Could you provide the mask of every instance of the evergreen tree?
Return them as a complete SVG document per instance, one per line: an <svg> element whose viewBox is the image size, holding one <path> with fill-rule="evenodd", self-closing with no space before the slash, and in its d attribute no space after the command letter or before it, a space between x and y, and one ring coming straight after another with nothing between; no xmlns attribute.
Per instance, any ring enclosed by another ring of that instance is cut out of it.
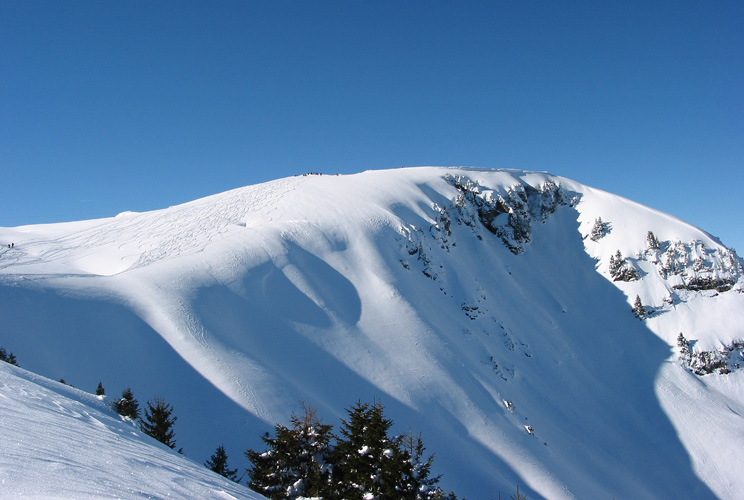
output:
<svg viewBox="0 0 744 500"><path fill-rule="evenodd" d="M632 309L636 316L640 319L646 319L647 315L645 308L638 294L637 295Z"/></svg>
<svg viewBox="0 0 744 500"><path fill-rule="evenodd" d="M680 332L677 339L677 345L679 349L680 358L684 365L689 368L692 363L693 355L690 349L690 343L685 337L682 332Z"/></svg>
<svg viewBox="0 0 744 500"><path fill-rule="evenodd" d="M273 500L280 499L294 499L300 497L326 498L329 494L329 468L328 463L332 426L321 423L314 408L302 405L303 412L302 416L292 415L290 428L277 424L274 429L275 438L270 437L268 433L262 439L268 449L264 453L249 449L244 453L253 465L248 471L250 479L249 484L251 488Z"/></svg>
<svg viewBox="0 0 744 500"><path fill-rule="evenodd" d="M590 239L595 242L602 238L606 233L606 228L600 216L595 221L590 234Z"/></svg>
<svg viewBox="0 0 744 500"><path fill-rule="evenodd" d="M527 498L526 494L520 493L519 488L519 486L517 486L516 491L517 492L511 495L510 494L510 499L513 500L527 500Z"/></svg>
<svg viewBox="0 0 744 500"><path fill-rule="evenodd" d="M139 405L137 400L133 396L131 389L128 388L122 391L122 398L114 402L114 409L122 416L135 420L139 419Z"/></svg>
<svg viewBox="0 0 744 500"><path fill-rule="evenodd" d="M638 279L637 271L628 263L621 253L619 249L614 256L610 256L609 263L609 272L614 281L633 281Z"/></svg>
<svg viewBox="0 0 744 500"><path fill-rule="evenodd" d="M103 387L101 382L99 380L99 383L96 390L96 395L101 396L105 395L105 390Z"/></svg>
<svg viewBox="0 0 744 500"><path fill-rule="evenodd" d="M335 498L346 500L363 500L367 498L388 498L393 499L416 498L406 486L406 479L413 476L410 458L401 448L398 440L391 439L387 434L394 422L384 417L382 404L376 403L371 405L359 402L347 410L348 419L343 421L332 459L334 465L332 480Z"/></svg>
<svg viewBox="0 0 744 500"><path fill-rule="evenodd" d="M422 437L410 434L402 436L399 440L400 444L408 459L411 466L406 478L404 476L406 497L416 500L434 500L446 497L440 487L434 486L440 481L441 475L431 477L431 468L434 458L433 454L424 460L424 447Z"/></svg>
<svg viewBox="0 0 744 500"><path fill-rule="evenodd" d="M0 347L0 361L3 361L8 363L12 365L18 366L16 357L13 353L9 353L2 347Z"/></svg>
<svg viewBox="0 0 744 500"><path fill-rule="evenodd" d="M233 470L227 466L227 455L223 445L220 445L216 451L204 465L211 470L224 477L236 482L238 482L237 474L237 469Z"/></svg>
<svg viewBox="0 0 744 500"><path fill-rule="evenodd" d="M681 331L677 338L677 345L680 349L680 354L685 357L690 354L689 345L689 341L685 337Z"/></svg>
<svg viewBox="0 0 744 500"><path fill-rule="evenodd" d="M647 236L647 245L649 249L658 250L660 249L660 244L657 238L653 232L652 231L648 231Z"/></svg>
<svg viewBox="0 0 744 500"><path fill-rule="evenodd" d="M296 496L313 497L321 497L328 493L330 469L329 464L329 458L331 450L332 425L322 424L317 414L317 410L311 406L303 403L301 407L302 411L301 415L293 414L291 418L292 427L299 446L298 460L295 468L302 479L302 483L293 487Z"/></svg>
<svg viewBox="0 0 744 500"><path fill-rule="evenodd" d="M148 401L145 411L144 418L140 423L140 427L143 432L171 448L175 448L175 444L173 426L178 417L171 417L173 411L173 407L165 402L162 398L155 398L154 401Z"/></svg>
<svg viewBox="0 0 744 500"><path fill-rule="evenodd" d="M613 280L617 278L625 262L619 249L614 256L610 256L609 263L609 272Z"/></svg>
<svg viewBox="0 0 744 500"><path fill-rule="evenodd" d="M294 453L291 449L291 431L287 427L277 424L274 428L275 437L270 437L269 433L261 437L267 448L266 452L261 452L249 449L245 451L245 456L253 465L247 470L250 488L272 500L287 499L288 491L299 479L291 469Z"/></svg>

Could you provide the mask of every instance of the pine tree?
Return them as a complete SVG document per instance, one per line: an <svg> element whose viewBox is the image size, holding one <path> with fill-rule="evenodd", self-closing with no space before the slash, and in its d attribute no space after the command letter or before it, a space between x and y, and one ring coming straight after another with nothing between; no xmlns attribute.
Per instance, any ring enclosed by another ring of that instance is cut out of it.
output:
<svg viewBox="0 0 744 500"><path fill-rule="evenodd" d="M267 448L266 452L261 452L249 449L245 451L245 456L253 464L247 471L249 478L248 487L272 500L287 499L287 491L298 479L291 469L289 464L293 461L293 452L289 451L290 431L287 427L277 424L274 428L275 437L271 438L268 432L261 438Z"/></svg>
<svg viewBox="0 0 744 500"><path fill-rule="evenodd" d="M411 498L415 500L431 500L440 499L445 496L441 488L434 486L439 482L441 475L430 477L434 454L424 460L424 452L425 448L422 439L420 435L414 437L413 432L398 438L402 449L405 453L411 466L406 478L404 476L405 486L404 491L407 493L406 498Z"/></svg>
<svg viewBox="0 0 744 500"><path fill-rule="evenodd" d="M685 337L682 332L680 332L677 338L677 345L680 349L680 354L684 356L688 356L690 352L689 347L689 342Z"/></svg>
<svg viewBox="0 0 744 500"><path fill-rule="evenodd" d="M622 256L621 252L618 250L615 255L610 257L609 262L609 272L614 281L633 281L638 279L638 275L635 269L627 263L626 259Z"/></svg>
<svg viewBox="0 0 744 500"><path fill-rule="evenodd" d="M144 418L140 423L140 429L146 434L152 437L171 448L175 448L175 444L173 426L178 417L171 417L173 411L173 407L165 402L162 398L155 398L154 401L148 401L145 411Z"/></svg>
<svg viewBox="0 0 744 500"><path fill-rule="evenodd" d="M610 256L609 263L609 272L612 278L616 280L619 275L622 268L625 262L624 258L622 256L621 252L618 250L614 256Z"/></svg>
<svg viewBox="0 0 744 500"><path fill-rule="evenodd" d="M677 339L677 345L679 348L680 359L685 367L690 368L692 363L693 356L690 347L690 343L685 337L682 332L680 332Z"/></svg>
<svg viewBox="0 0 744 500"><path fill-rule="evenodd" d="M640 319L646 319L647 315L645 308L638 294L637 295L632 309L636 316Z"/></svg>
<svg viewBox="0 0 744 500"><path fill-rule="evenodd" d="M302 403L301 407L302 411L301 415L293 414L291 418L292 427L299 446L299 456L295 467L303 483L292 486L295 496L314 497L321 497L328 493L330 472L329 463L329 457L331 449L332 425L322 424L317 414L317 410L310 405Z"/></svg>
<svg viewBox="0 0 744 500"><path fill-rule="evenodd" d="M647 236L647 245L649 249L658 250L660 249L660 244L654 233L652 231L648 231Z"/></svg>
<svg viewBox="0 0 744 500"><path fill-rule="evenodd" d="M117 412L124 417L126 417L135 420L139 419L139 405L137 400L133 396L131 389L128 388L122 391L122 398L114 402L114 407Z"/></svg>
<svg viewBox="0 0 744 500"><path fill-rule="evenodd" d="M204 465L211 470L224 477L233 481L238 482L237 474L237 469L230 469L227 465L227 455L223 445L220 445L212 456L206 461Z"/></svg>
<svg viewBox="0 0 744 500"><path fill-rule="evenodd" d="M9 353L2 347L0 347L0 361L3 361L8 363L12 365L18 366L16 357L13 353Z"/></svg>
<svg viewBox="0 0 744 500"><path fill-rule="evenodd" d="M248 471L250 479L249 487L273 500L306 497L323 498L329 496L329 470L328 463L332 426L321 423L314 408L302 405L303 412L301 416L291 415L292 428L277 424L274 429L275 438L270 437L268 433L262 439L268 449L264 453L249 449L244 453L253 465Z"/></svg>
<svg viewBox="0 0 744 500"><path fill-rule="evenodd" d="M101 396L105 395L105 390L103 387L101 382L99 380L99 383L96 390L96 395Z"/></svg>
<svg viewBox="0 0 744 500"><path fill-rule="evenodd" d="M527 500L527 496L519 491L519 486L517 486L515 494L510 495L510 499L513 500Z"/></svg>
<svg viewBox="0 0 744 500"><path fill-rule="evenodd" d="M416 498L408 491L403 494L406 489L405 479L413 476L409 457L401 448L398 442L387 435L394 422L384 417L382 404L376 403L372 405L359 402L347 410L348 419L343 421L341 429L332 458L334 466L332 480L336 497L345 500L362 500L366 498Z"/></svg>
<svg viewBox="0 0 744 500"><path fill-rule="evenodd" d="M590 239L595 242L602 238L606 233L606 228L600 216L595 221L590 234Z"/></svg>

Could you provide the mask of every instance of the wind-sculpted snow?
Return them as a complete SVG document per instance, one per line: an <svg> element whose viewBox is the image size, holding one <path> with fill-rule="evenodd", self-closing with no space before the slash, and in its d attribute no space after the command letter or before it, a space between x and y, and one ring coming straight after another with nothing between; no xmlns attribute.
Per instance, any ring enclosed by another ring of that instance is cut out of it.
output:
<svg viewBox="0 0 744 500"><path fill-rule="evenodd" d="M706 386L677 359L675 344L680 331L700 349L713 349L744 337L744 295L741 291L741 259L705 232L667 215L548 173L462 168L420 168L370 172L349 176L302 176L232 191L165 210L82 223L0 229L0 243L14 241L16 246L0 253L0 315L5 325L4 346L16 354L22 366L92 388L100 380L117 390L130 385L141 398L164 395L179 417L176 437L187 455L201 462L223 441L232 457L260 447L259 437L276 422L285 423L302 401L315 405L327 423L337 424L346 407L357 401L381 400L400 432L421 432L444 488L471 499L505 496L518 484L529 498L737 498L744 484L735 464L744 463L744 371L705 374ZM677 240L704 262L683 273L659 273L661 257ZM634 281L614 280L608 264L617 253L638 273ZM691 275L725 280L726 286L674 288L678 277L690 285ZM638 294L650 316L639 321L630 308ZM659 257L646 252L649 231L659 240ZM601 238L593 228L601 217Z"/></svg>

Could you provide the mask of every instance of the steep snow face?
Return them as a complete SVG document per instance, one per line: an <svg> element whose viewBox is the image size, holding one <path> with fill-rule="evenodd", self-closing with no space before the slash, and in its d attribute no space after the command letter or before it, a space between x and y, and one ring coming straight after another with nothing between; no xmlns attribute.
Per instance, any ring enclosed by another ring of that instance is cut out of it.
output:
<svg viewBox="0 0 744 500"><path fill-rule="evenodd" d="M239 189L159 211L79 223L0 229L0 243L16 243L0 253L0 309L7 334L3 341L25 367L79 384L132 387L140 399L160 394L173 404L179 417L177 435L187 454L203 461L222 441L231 455L260 446L258 438L274 422L285 422L301 400L315 404L333 425L352 401L380 399L401 431L421 431L446 488L468 498L490 498L519 486L531 498L735 498L744 484L735 464L744 463L744 394L741 371L694 376L677 358L679 332L698 350L718 349L744 336L741 259L707 234L683 221L548 173L457 168L419 168L368 172L350 176L302 176ZM640 321L630 309L638 295L648 318Z"/></svg>
<svg viewBox="0 0 744 500"><path fill-rule="evenodd" d="M2 426L0 437L0 498L74 499L122 499L163 498L184 499L197 498L217 500L259 500L263 497L216 474L177 453L138 431L131 421L124 420L111 410L104 397L97 397L0 362L0 419Z"/></svg>

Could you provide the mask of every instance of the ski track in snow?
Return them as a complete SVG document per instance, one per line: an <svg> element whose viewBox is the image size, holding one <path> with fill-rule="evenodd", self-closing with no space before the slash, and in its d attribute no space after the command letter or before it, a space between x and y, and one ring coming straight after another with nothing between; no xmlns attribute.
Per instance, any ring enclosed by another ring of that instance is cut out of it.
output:
<svg viewBox="0 0 744 500"><path fill-rule="evenodd" d="M61 261L93 274L112 275L131 269L141 268L170 257L176 257L201 252L210 244L226 237L249 223L252 225L270 223L276 210L276 203L294 191L303 178L293 178L256 186L243 188L170 208L146 213L128 213L114 218L95 221L90 227L52 238L32 236L17 243L13 249L0 255L0 269L16 266L55 261Z"/></svg>

